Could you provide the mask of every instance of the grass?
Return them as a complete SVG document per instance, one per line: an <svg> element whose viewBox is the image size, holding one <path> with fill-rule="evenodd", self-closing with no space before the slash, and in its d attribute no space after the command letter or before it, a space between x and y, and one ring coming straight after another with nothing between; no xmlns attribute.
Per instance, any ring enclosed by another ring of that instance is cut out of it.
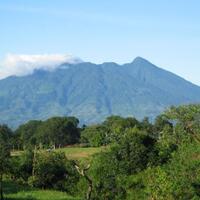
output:
<svg viewBox="0 0 200 200"><path fill-rule="evenodd" d="M68 148L63 148L56 151L61 151L65 152L66 155L68 159L73 160L81 160L79 161L85 160L89 160L92 156L93 155L100 152L105 151L109 147L66 147Z"/></svg>
<svg viewBox="0 0 200 200"><path fill-rule="evenodd" d="M105 147L106 146L102 147L69 147L58 149L56 149L56 151L60 151L65 152L66 155L69 160L76 160L81 161L86 160L90 160L93 155L100 152L108 150L109 147ZM12 151L11 154L13 156L19 156L24 152L22 151Z"/></svg>
<svg viewBox="0 0 200 200"><path fill-rule="evenodd" d="M100 152L105 151L110 147L102 147L69 147L58 149L56 149L56 151L60 151L65 152L67 158L71 160L76 160L81 161L86 160L90 160L93 155ZM24 152L22 151L14 151L10 154L13 156L19 156Z"/></svg>
<svg viewBox="0 0 200 200"><path fill-rule="evenodd" d="M7 200L80 200L79 198L73 197L70 196L63 192L56 191L52 190L43 190L31 188L27 186L25 186L19 185L13 182L8 182L8 181L4 183L5 185L5 196Z"/></svg>

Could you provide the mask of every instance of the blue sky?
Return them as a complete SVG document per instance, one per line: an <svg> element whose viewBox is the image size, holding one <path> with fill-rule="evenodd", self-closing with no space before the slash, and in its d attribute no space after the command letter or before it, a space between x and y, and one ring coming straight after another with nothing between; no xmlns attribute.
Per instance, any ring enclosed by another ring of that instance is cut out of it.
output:
<svg viewBox="0 0 200 200"><path fill-rule="evenodd" d="M86 61L91 61L97 63L108 61L112 61L120 63L131 62L137 55L145 58L157 65L180 75L196 84L200 85L200 14L200 0L194 0L131 0L66 0L0 0L0 60L8 53L21 54L62 54L69 53L79 57Z"/></svg>

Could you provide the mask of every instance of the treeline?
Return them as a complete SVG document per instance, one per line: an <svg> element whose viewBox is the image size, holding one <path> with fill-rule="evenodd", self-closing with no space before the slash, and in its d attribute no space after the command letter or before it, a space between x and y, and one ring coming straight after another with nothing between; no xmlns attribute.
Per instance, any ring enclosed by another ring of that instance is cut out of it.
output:
<svg viewBox="0 0 200 200"><path fill-rule="evenodd" d="M166 125L172 128L172 124L161 116L157 117L154 124L150 123L149 119L145 118L141 121L139 121L133 117L124 118L119 116L109 116L103 123L92 125L79 127L79 120L74 117L53 117L48 119L44 121L36 120L32 120L20 126L13 132L7 125L1 125L8 131L10 138L10 143L14 150L22 150L26 149L30 147L32 148L35 146L42 148L59 148L75 144L80 144L84 146L90 146L94 147L105 146L110 144L119 140L122 134L127 130L131 128L136 128L148 132L152 137L157 136L161 128Z"/></svg>
<svg viewBox="0 0 200 200"><path fill-rule="evenodd" d="M52 147L56 148L61 147L68 145L79 143L80 137L80 128L78 127L79 121L77 118L73 117L54 117L44 121L40 121L34 120L28 122L20 126L14 131L12 144L14 149L25 149L29 147L29 146L33 147L34 146L39 146L42 148L47 148Z"/></svg>
<svg viewBox="0 0 200 200"><path fill-rule="evenodd" d="M136 128L146 131L153 136L158 130L159 123L165 123L170 125L168 121L165 121L160 117L157 118L154 125L149 122L148 118L144 118L142 121L138 121L136 118L132 117L125 118L118 116L109 116L103 123L99 124L92 125L79 127L79 120L74 117L53 117L48 119L44 121L38 120L32 120L20 126L13 132L7 125L1 125L8 131L10 138L10 143L14 150L22 150L26 149L30 147L38 146L41 148L59 148L64 147L68 145L78 144L82 144L84 146L90 146L94 147L105 146L118 140L121 136L122 132L130 128Z"/></svg>
<svg viewBox="0 0 200 200"><path fill-rule="evenodd" d="M32 121L19 127L14 133L6 126L0 126L1 141L0 158L0 175L7 174L13 179L35 187L46 188L52 188L65 191L77 196L86 195L86 199L100 200L105 199L109 200L120 199L134 200L139 199L144 200L148 199L161 200L177 200L200 199L200 105L189 105L185 106L172 107L156 118L152 124L147 118L140 121L132 117L124 118L117 116L108 117L102 124L79 127L77 118L52 118L43 122L39 121ZM54 151L47 151L43 148L52 146L59 147L76 143L80 143L86 146L108 146L109 150L99 153L94 156L89 164L81 163L67 159L64 154ZM13 144L27 150L19 157L9 157L10 148Z"/></svg>

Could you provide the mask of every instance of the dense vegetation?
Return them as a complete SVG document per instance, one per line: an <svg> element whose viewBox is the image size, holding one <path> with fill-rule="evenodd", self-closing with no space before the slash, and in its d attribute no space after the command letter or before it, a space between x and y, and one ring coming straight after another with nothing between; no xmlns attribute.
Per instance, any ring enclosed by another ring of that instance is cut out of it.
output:
<svg viewBox="0 0 200 200"><path fill-rule="evenodd" d="M132 200L146 200L150 199L157 200L186 200L191 199L195 200L200 199L200 105L188 105L186 106L172 107L157 117L152 124L146 117L141 122L132 117L125 118L118 116L112 116L107 118L103 123L79 128L77 119L73 117L57 117L51 118L45 121L31 121L21 126L14 131L10 129L5 125L0 125L0 182L1 200L11 181L17 185L22 185L27 188L34 188L45 189L45 191L54 190L67 193L76 199L111 200L119 200L123 199ZM104 150L92 155L91 159L77 159L74 157L69 158L62 150L62 147L74 145L84 146L82 148L100 147L105 146ZM21 152L15 155L16 150Z"/></svg>
<svg viewBox="0 0 200 200"><path fill-rule="evenodd" d="M19 128L14 132L16 133L14 136L15 147L21 148L25 148L29 146L36 146L34 145L45 147L54 146L54 148L58 147L62 147L66 145L78 143L79 141L80 134L78 126L79 120L73 117L54 117L44 121L30 121L27 123L23 125L19 126Z"/></svg>

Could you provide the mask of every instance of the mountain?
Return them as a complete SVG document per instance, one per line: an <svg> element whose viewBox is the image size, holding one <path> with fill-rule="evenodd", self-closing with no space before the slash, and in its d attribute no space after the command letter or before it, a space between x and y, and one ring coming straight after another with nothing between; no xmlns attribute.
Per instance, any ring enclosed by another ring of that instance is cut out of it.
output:
<svg viewBox="0 0 200 200"><path fill-rule="evenodd" d="M137 57L133 62L123 65L119 65L115 63L104 63L99 65L87 62L75 64L69 64L65 63L53 71L40 70L36 70L33 74L19 77L13 76L0 80L0 123L7 123L13 127L32 119L45 119L52 116L59 116L68 115L78 117L82 123L95 123L101 121L110 115L134 116L140 119L146 116L153 118L167 107L171 105L175 105L191 103L200 103L200 87L195 85L172 73L157 67L141 57Z"/></svg>

